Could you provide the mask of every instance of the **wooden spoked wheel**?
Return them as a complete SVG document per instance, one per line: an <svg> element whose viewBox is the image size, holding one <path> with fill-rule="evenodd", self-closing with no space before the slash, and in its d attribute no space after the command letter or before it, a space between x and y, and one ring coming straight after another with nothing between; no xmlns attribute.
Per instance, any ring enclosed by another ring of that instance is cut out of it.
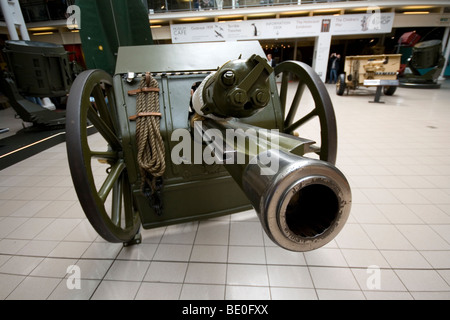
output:
<svg viewBox="0 0 450 320"><path fill-rule="evenodd" d="M66 121L66 140L69 164L73 182L80 203L88 219L96 231L107 241L127 243L133 239L139 230L140 224L139 213L134 209L132 192L123 155L124 151L122 145L114 93L111 76L102 70L88 70L80 74L73 83L68 99ZM97 130L96 134L88 134L88 130Z"/></svg>
<svg viewBox="0 0 450 320"><path fill-rule="evenodd" d="M281 106L284 116L284 133L292 134L296 131L301 137L317 141L310 148L319 159L330 163L335 164L337 151L337 132L335 115L331 99L325 86L319 77L312 68L302 62L294 61L286 61L279 64L275 67L275 74L277 78L281 76L281 84L278 90ZM313 132L307 130L307 126L314 121L318 123L311 129L320 132Z"/></svg>

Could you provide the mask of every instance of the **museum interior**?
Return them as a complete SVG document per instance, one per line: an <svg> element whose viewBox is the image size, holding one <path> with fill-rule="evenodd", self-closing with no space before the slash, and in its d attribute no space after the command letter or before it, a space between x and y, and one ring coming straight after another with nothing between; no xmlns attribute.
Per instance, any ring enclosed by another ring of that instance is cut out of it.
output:
<svg viewBox="0 0 450 320"><path fill-rule="evenodd" d="M311 1L292 0L0 0L0 300L224 300L229 301L278 300L450 300L450 0ZM177 309L178 314L216 311Z"/></svg>

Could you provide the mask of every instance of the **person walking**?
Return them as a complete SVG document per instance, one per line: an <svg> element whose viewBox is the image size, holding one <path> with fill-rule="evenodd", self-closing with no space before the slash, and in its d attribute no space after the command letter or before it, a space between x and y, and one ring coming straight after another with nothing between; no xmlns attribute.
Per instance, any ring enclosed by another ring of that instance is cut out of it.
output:
<svg viewBox="0 0 450 320"><path fill-rule="evenodd" d="M330 70L329 83L335 84L337 81L337 74L339 70L340 64L340 58L341 58L340 54L332 53L330 57Z"/></svg>

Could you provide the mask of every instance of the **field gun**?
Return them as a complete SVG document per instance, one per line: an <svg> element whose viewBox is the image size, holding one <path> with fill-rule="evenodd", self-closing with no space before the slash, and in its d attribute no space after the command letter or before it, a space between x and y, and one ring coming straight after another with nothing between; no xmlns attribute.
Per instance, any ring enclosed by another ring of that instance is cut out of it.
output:
<svg viewBox="0 0 450 320"><path fill-rule="evenodd" d="M70 170L81 206L95 230L108 242L140 243L139 228L147 229L224 215L254 208L268 237L283 248L294 251L306 251L316 249L331 241L343 227L350 213L351 191L346 178L335 166L337 147L336 121L330 98L322 81L310 67L300 62L286 61L273 68L269 66L258 42L151 45L120 48L114 77L101 70L87 70L77 77L70 91L67 112L67 147ZM299 107L303 97L313 108Z"/></svg>

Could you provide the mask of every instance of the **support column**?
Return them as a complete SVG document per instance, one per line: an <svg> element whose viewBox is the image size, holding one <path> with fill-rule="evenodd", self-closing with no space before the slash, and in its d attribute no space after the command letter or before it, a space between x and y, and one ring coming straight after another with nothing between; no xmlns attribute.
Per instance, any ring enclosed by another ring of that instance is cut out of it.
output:
<svg viewBox="0 0 450 320"><path fill-rule="evenodd" d="M293 59L294 61L297 60L297 55L298 45L298 41L296 38L294 46L294 50Z"/></svg>
<svg viewBox="0 0 450 320"><path fill-rule="evenodd" d="M17 27L19 28L22 40L30 40L27 28L26 27L18 0L2 0L0 2L2 10L11 40L20 40L17 31Z"/></svg>
<svg viewBox="0 0 450 320"><path fill-rule="evenodd" d="M330 52L331 42L331 33L324 33L316 37L313 60L313 65L312 67L319 76L324 83L326 80L326 75Z"/></svg>

